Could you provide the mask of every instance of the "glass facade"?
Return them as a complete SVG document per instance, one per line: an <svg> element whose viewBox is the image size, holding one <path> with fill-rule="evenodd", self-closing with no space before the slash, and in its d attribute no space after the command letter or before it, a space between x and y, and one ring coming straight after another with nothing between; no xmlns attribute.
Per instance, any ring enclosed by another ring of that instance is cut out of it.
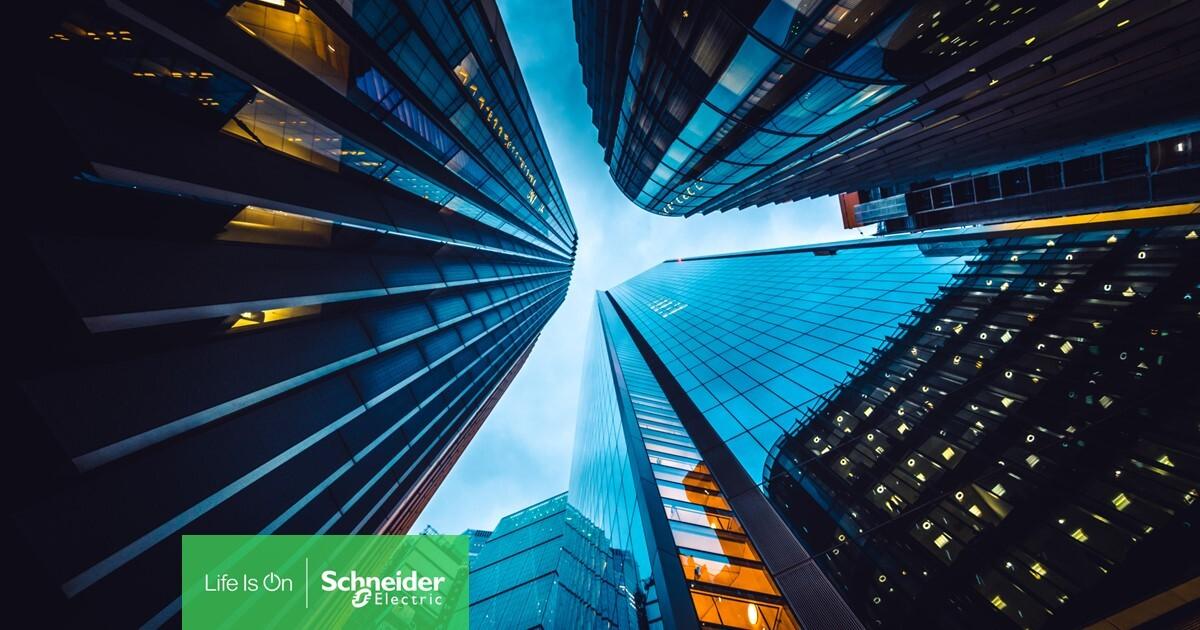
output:
<svg viewBox="0 0 1200 630"><path fill-rule="evenodd" d="M8 493L5 526L19 550L14 562L30 567L29 600L53 616L46 625L162 626L179 623L180 535L207 533L405 533L508 387L568 289L576 240L575 228L496 7L490 0L248 2L135 0L118 6L82 0L46 6L48 31L31 59L40 141L33 150L42 203L55 212L31 213L17 224L16 254L25 262L19 291L39 315L10 349L20 380L14 391L12 443L24 446L11 463L26 482Z"/></svg>
<svg viewBox="0 0 1200 630"><path fill-rule="evenodd" d="M627 553L611 547L603 531L587 519L568 502L568 495L562 494L504 517L473 559L470 578L471 626L481 628L544 628L548 629L605 628L639 628L635 600L625 586L634 580L632 562Z"/></svg>
<svg viewBox="0 0 1200 630"><path fill-rule="evenodd" d="M614 547L627 550L637 575L635 600L648 627L656 628L714 627L787 629L799 627L759 555L653 375L605 295L598 294L584 397L577 433L571 487L580 497L581 509L612 527Z"/></svg>
<svg viewBox="0 0 1200 630"><path fill-rule="evenodd" d="M723 505L762 552L767 571L797 612L808 593L793 599L777 569L778 548L767 548L762 515L742 507L743 480L721 462L733 460L805 550L799 567L820 571L863 625L871 627L1082 627L1187 581L1197 567L1187 533L1197 497L1197 476L1181 463L1197 453L1194 401L1179 388L1195 379L1200 290L1197 207L1193 205L1133 216L1035 222L665 262L604 294L616 310L616 327L632 337L646 362L632 372L657 384L656 415L683 421L641 429L652 457L710 463L695 485L732 497ZM690 484L685 475L659 476L656 483L668 504L674 483Z"/></svg>
<svg viewBox="0 0 1200 630"><path fill-rule="evenodd" d="M1174 86L1197 71L1171 53L1172 45L1191 39L1195 32L1177 26L1196 19L1186 2L1023 3L863 0L761 0L733 3L714 1L574 0L575 24L585 87L613 179L629 199L647 211L668 216L684 216L880 186L904 186L964 169L981 168L1122 133L1173 123L1197 123L1193 108ZM1136 50L1142 63L1111 67L1103 79L1095 69L1099 59Z"/></svg>

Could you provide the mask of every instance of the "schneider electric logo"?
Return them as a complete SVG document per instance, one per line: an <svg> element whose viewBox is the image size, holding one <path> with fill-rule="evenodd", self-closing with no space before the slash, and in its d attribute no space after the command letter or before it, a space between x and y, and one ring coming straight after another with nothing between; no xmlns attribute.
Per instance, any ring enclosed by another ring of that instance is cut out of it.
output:
<svg viewBox="0 0 1200 630"><path fill-rule="evenodd" d="M412 536L189 536L183 539L183 630L218 627L231 628L365 628L394 627L468 630L468 594L467 540L465 536L416 535Z"/></svg>
<svg viewBox="0 0 1200 630"><path fill-rule="evenodd" d="M445 604L445 596L440 592L448 578L444 576L425 576L412 569L406 574L402 571L397 571L394 575L378 576L363 576L353 569L347 574L340 574L335 570L328 570L321 573L321 590L325 592L337 592L354 593L350 604L355 608L362 608L368 605L381 606L441 606Z"/></svg>

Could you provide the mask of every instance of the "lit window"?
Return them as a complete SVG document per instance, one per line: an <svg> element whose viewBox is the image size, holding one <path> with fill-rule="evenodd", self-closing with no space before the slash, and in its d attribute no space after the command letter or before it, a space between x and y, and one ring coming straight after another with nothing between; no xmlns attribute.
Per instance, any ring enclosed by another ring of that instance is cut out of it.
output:
<svg viewBox="0 0 1200 630"><path fill-rule="evenodd" d="M227 322L231 320L230 329L236 329L253 326L272 323L279 321L313 315L321 313L321 305L313 305L309 306L303 306L243 312L234 317L228 318Z"/></svg>
<svg viewBox="0 0 1200 630"><path fill-rule="evenodd" d="M945 547L950 542L950 538L943 533L937 536L934 541L935 545L940 549Z"/></svg>
<svg viewBox="0 0 1200 630"><path fill-rule="evenodd" d="M253 206L246 206L226 224L223 231L216 236L217 240L267 244L303 246L312 247L327 247L331 244L333 226L330 222L301 215Z"/></svg>
<svg viewBox="0 0 1200 630"><path fill-rule="evenodd" d="M1159 463L1169 467L1174 467L1175 465L1167 454L1162 454L1155 460Z"/></svg>
<svg viewBox="0 0 1200 630"><path fill-rule="evenodd" d="M982 517L982 512L981 508L977 505L973 504L968 510L971 514L978 518L978 517Z"/></svg>
<svg viewBox="0 0 1200 630"><path fill-rule="evenodd" d="M1040 461L1040 458L1035 454L1030 454L1025 460L1027 464L1030 468L1034 468Z"/></svg>
<svg viewBox="0 0 1200 630"><path fill-rule="evenodd" d="M1040 579L1047 575L1047 571L1044 566L1039 563L1040 562L1035 562L1030 568L1031 575L1036 579Z"/></svg>
<svg viewBox="0 0 1200 630"><path fill-rule="evenodd" d="M999 497L1003 497L1007 490L999 483L992 487L991 492Z"/></svg>
<svg viewBox="0 0 1200 630"><path fill-rule="evenodd" d="M1085 542L1089 539L1087 535L1082 528L1077 528L1071 533L1071 537L1075 539L1080 542Z"/></svg>
<svg viewBox="0 0 1200 630"><path fill-rule="evenodd" d="M946 447L941 453L943 458L948 461L952 459L956 454L955 450L951 447Z"/></svg>
<svg viewBox="0 0 1200 630"><path fill-rule="evenodd" d="M1002 599L1000 595L995 595L990 601L994 607L998 610L1003 610L1007 607L1007 603Z"/></svg>
<svg viewBox="0 0 1200 630"><path fill-rule="evenodd" d="M1131 502L1129 498L1123 493L1118 493L1112 500L1113 505L1115 506L1117 510L1122 511L1128 507Z"/></svg>

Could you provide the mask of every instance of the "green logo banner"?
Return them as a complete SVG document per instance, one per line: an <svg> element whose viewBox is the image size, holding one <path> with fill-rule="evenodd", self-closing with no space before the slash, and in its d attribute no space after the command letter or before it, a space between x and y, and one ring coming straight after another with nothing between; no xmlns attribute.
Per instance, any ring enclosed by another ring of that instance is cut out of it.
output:
<svg viewBox="0 0 1200 630"><path fill-rule="evenodd" d="M183 536L182 619L184 630L219 628L432 628L467 629L469 616L468 571L468 541L466 536L413 535L409 536L201 536Z"/></svg>

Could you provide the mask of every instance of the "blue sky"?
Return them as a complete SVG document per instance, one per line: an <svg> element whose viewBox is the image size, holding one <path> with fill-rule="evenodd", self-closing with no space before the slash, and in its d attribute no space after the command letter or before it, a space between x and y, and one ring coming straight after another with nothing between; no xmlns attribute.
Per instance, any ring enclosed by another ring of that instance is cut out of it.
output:
<svg viewBox="0 0 1200 630"><path fill-rule="evenodd" d="M668 258L845 239L856 235L843 230L834 197L682 219L655 216L629 203L611 180L596 136L581 79L570 0L498 0L501 12L578 228L580 242L572 284L565 302L546 327L526 364L418 520L414 532L430 525L442 533L457 533L468 528L491 529L501 517L567 489L583 362L585 334L595 290L610 288Z"/></svg>

